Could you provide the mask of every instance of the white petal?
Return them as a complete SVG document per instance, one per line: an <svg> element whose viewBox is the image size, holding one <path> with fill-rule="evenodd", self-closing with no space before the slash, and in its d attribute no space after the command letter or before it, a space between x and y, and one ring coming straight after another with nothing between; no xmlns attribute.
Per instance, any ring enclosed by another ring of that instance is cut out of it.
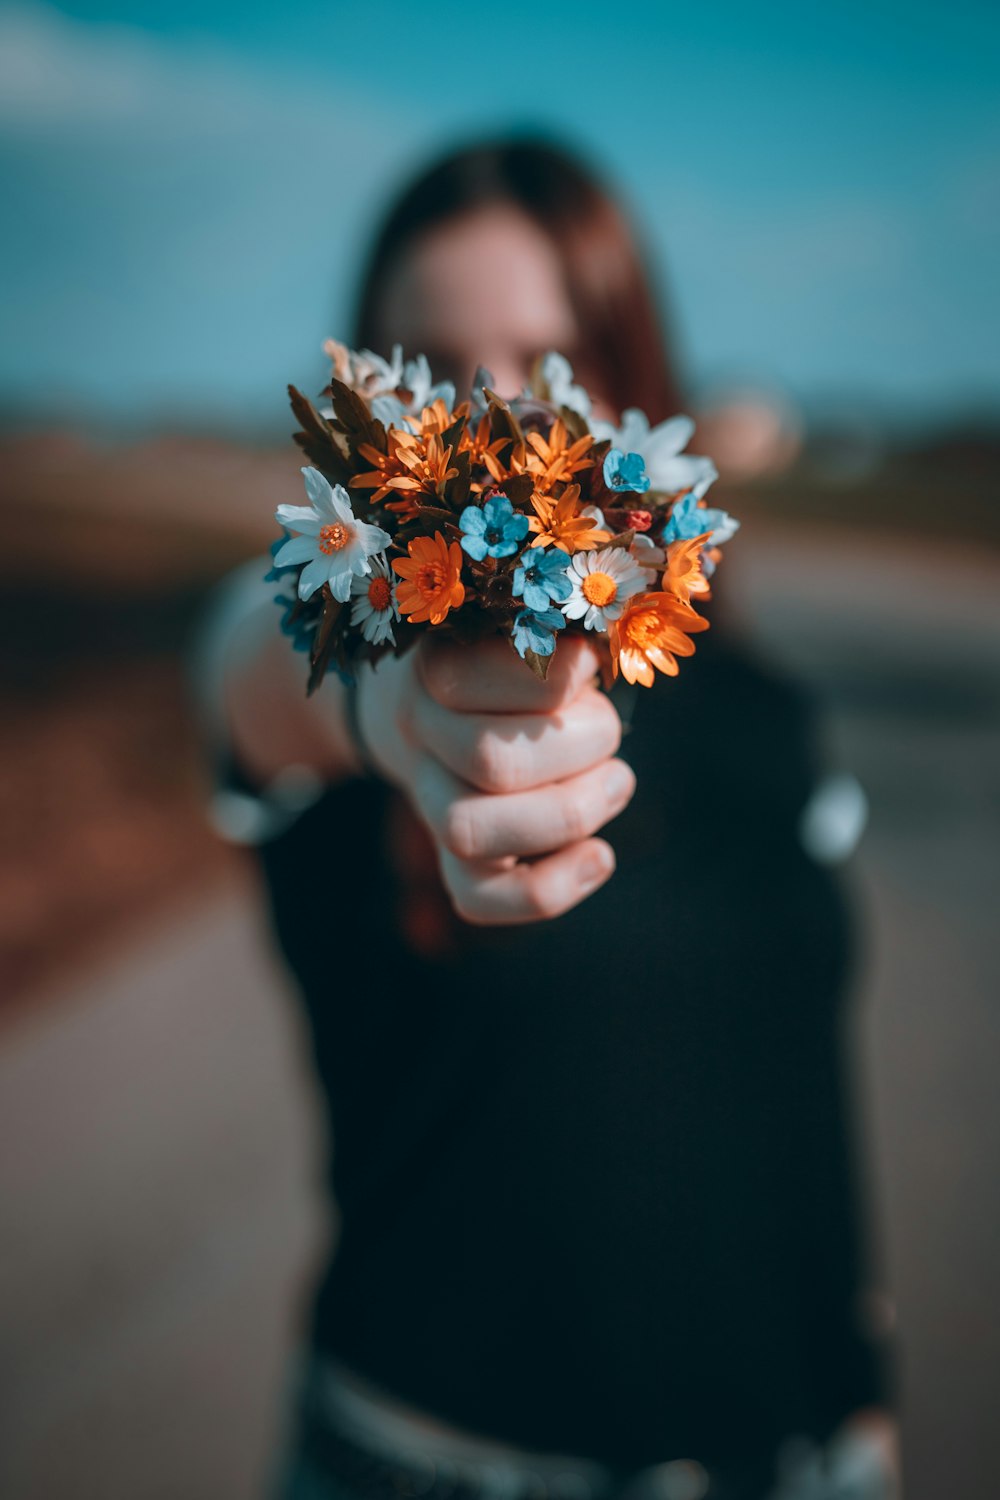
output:
<svg viewBox="0 0 1000 1500"><path fill-rule="evenodd" d="M329 579L330 588L334 598L340 602L346 602L350 596L351 588L351 570L342 570L330 574Z"/></svg>
<svg viewBox="0 0 1000 1500"><path fill-rule="evenodd" d="M729 540L740 527L740 522L727 514L723 513L723 519L716 526L709 539L711 545L721 545Z"/></svg>
<svg viewBox="0 0 1000 1500"><path fill-rule="evenodd" d="M683 450L694 434L695 424L689 417L683 415L672 418L653 429L644 440L643 454L649 467L677 455Z"/></svg>
<svg viewBox="0 0 1000 1500"><path fill-rule="evenodd" d="M597 442L610 441L614 446L622 447L620 432L613 423L602 419L591 418L589 422L590 431Z"/></svg>
<svg viewBox="0 0 1000 1500"><path fill-rule="evenodd" d="M362 522L356 520L355 525L356 534L364 550L365 554L369 556L382 551L391 544L392 538L387 532L377 526Z"/></svg>
<svg viewBox="0 0 1000 1500"><path fill-rule="evenodd" d="M622 413L621 426L616 445L626 452L634 451L641 452L651 431L648 419L643 411L637 408L628 408Z"/></svg>
<svg viewBox="0 0 1000 1500"><path fill-rule="evenodd" d="M589 416L591 405L589 396L583 387L573 383L573 370L568 360L561 354L551 351L543 357L541 369L542 375L548 387L552 402L557 406L565 406L585 418Z"/></svg>
<svg viewBox="0 0 1000 1500"><path fill-rule="evenodd" d="M331 490L329 483L318 470L312 467L303 467L301 471L304 477L306 491L309 498L316 507L322 511L328 509Z"/></svg>
<svg viewBox="0 0 1000 1500"><path fill-rule="evenodd" d="M663 549L657 546L644 533L639 533L634 538L630 548L631 554L641 568L650 569L658 569L665 561L665 553Z"/></svg>
<svg viewBox="0 0 1000 1500"><path fill-rule="evenodd" d="M430 404L439 398L444 402L449 411L454 408L456 397L456 387L452 381L443 381L431 387L428 391L425 404Z"/></svg>
<svg viewBox="0 0 1000 1500"><path fill-rule="evenodd" d="M701 460L704 470L701 476L693 486L696 497L700 500L718 477L718 472L711 460L706 458Z"/></svg>
<svg viewBox="0 0 1000 1500"><path fill-rule="evenodd" d="M370 403L373 416L387 427L400 425L406 410L404 404L394 395L386 394L374 398Z"/></svg>
<svg viewBox="0 0 1000 1500"><path fill-rule="evenodd" d="M699 499L718 475L710 459L688 455L678 455L662 459L654 465L647 465L653 489L665 493L672 494L693 489Z"/></svg>
<svg viewBox="0 0 1000 1500"><path fill-rule="evenodd" d="M317 558L307 564L299 577L299 595L302 600L308 600L327 580L329 566L326 559Z"/></svg>
<svg viewBox="0 0 1000 1500"><path fill-rule="evenodd" d="M283 504L277 507L276 514L276 520L282 525L306 535L317 536L322 522L312 507L295 506Z"/></svg>
<svg viewBox="0 0 1000 1500"><path fill-rule="evenodd" d="M317 544L314 538L303 536L298 536L287 540L274 556L274 566L281 567L304 563L317 556Z"/></svg>
<svg viewBox="0 0 1000 1500"><path fill-rule="evenodd" d="M355 521L351 498L347 490L342 485L338 484L329 491L329 503L337 518L344 523L351 524Z"/></svg>
<svg viewBox="0 0 1000 1500"><path fill-rule="evenodd" d="M362 633L365 639L374 644L379 644L385 640L395 643L391 625L391 619L387 612L373 612L362 626Z"/></svg>

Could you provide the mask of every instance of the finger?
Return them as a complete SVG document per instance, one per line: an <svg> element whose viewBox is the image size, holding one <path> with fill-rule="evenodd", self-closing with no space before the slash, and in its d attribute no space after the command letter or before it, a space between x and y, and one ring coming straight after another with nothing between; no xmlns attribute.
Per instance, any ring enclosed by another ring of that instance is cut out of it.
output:
<svg viewBox="0 0 1000 1500"><path fill-rule="evenodd" d="M417 808L442 846L463 861L497 860L509 856L532 856L552 852L590 837L622 811L633 795L636 776L624 761L612 759L565 780L532 790L505 795L481 794L462 782L432 757L424 756L412 787Z"/></svg>
<svg viewBox="0 0 1000 1500"><path fill-rule="evenodd" d="M537 677L502 638L494 638L472 646L429 640L419 656L418 674L425 689L440 705L458 712L547 712L572 701L599 670L600 660L597 648L588 640L575 635L559 643L544 681Z"/></svg>
<svg viewBox="0 0 1000 1500"><path fill-rule="evenodd" d="M444 849L440 854L442 875L458 915L476 925L506 925L551 919L573 908L607 881L616 866L612 848L601 839L587 839L533 863L518 863L504 870L492 865L462 861Z"/></svg>
<svg viewBox="0 0 1000 1500"><path fill-rule="evenodd" d="M568 778L615 755L621 741L621 721L608 698L596 690L585 690L570 704L554 713L531 715L456 713L442 707L426 693L418 693L413 706L413 732L418 742L463 781L482 792L507 793L526 790Z"/></svg>

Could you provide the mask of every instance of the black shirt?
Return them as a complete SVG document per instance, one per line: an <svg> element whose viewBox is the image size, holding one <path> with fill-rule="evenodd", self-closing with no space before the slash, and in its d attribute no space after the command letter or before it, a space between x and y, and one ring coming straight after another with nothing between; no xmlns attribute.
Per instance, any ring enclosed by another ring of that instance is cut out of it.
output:
<svg viewBox="0 0 1000 1500"><path fill-rule="evenodd" d="M816 784L811 712L802 696L714 630L676 679L633 691L633 723L622 747L639 780L634 802L608 830L619 864L609 884L569 914L548 923L490 930L453 921L444 951L420 955L403 938L402 905L430 893L406 891L393 864L397 795L376 781L336 787L261 854L280 941L306 1003L333 1139L331 1184L341 1213L341 1239L315 1300L312 1340L403 1400L464 1428L530 1447L638 1465L684 1455L717 1460L770 1450L791 1432L825 1437L844 1415L883 1397L878 1361L859 1321L863 1281L843 1066L842 1011L851 953L849 916L836 881L802 851L797 821Z"/></svg>

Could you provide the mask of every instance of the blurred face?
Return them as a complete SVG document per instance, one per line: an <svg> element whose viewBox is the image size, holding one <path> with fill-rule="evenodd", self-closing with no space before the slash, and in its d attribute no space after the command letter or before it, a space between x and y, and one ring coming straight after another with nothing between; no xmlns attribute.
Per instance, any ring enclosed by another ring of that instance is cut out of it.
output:
<svg viewBox="0 0 1000 1500"><path fill-rule="evenodd" d="M578 378L588 383L593 379L580 352L580 330L566 290L558 253L543 232L514 206L498 205L471 211L430 230L414 243L389 274L380 319L386 346L401 342L407 354L426 353L435 377L454 380L460 400L468 391L479 363L491 371L499 395L514 397L527 382L536 355L551 349L564 353L574 364Z"/></svg>

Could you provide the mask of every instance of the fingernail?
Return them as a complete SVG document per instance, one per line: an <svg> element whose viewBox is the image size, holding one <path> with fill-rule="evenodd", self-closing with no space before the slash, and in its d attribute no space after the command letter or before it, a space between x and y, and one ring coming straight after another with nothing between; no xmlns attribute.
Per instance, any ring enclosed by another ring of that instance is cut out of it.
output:
<svg viewBox="0 0 1000 1500"><path fill-rule="evenodd" d="M635 788L635 777L630 767L622 761L615 761L609 769L604 782L604 791L609 804L616 809L622 807L630 798Z"/></svg>
<svg viewBox="0 0 1000 1500"><path fill-rule="evenodd" d="M615 857L609 845L599 844L589 851L582 861L579 870L579 878L582 889L589 890L604 882L613 871L615 864Z"/></svg>

